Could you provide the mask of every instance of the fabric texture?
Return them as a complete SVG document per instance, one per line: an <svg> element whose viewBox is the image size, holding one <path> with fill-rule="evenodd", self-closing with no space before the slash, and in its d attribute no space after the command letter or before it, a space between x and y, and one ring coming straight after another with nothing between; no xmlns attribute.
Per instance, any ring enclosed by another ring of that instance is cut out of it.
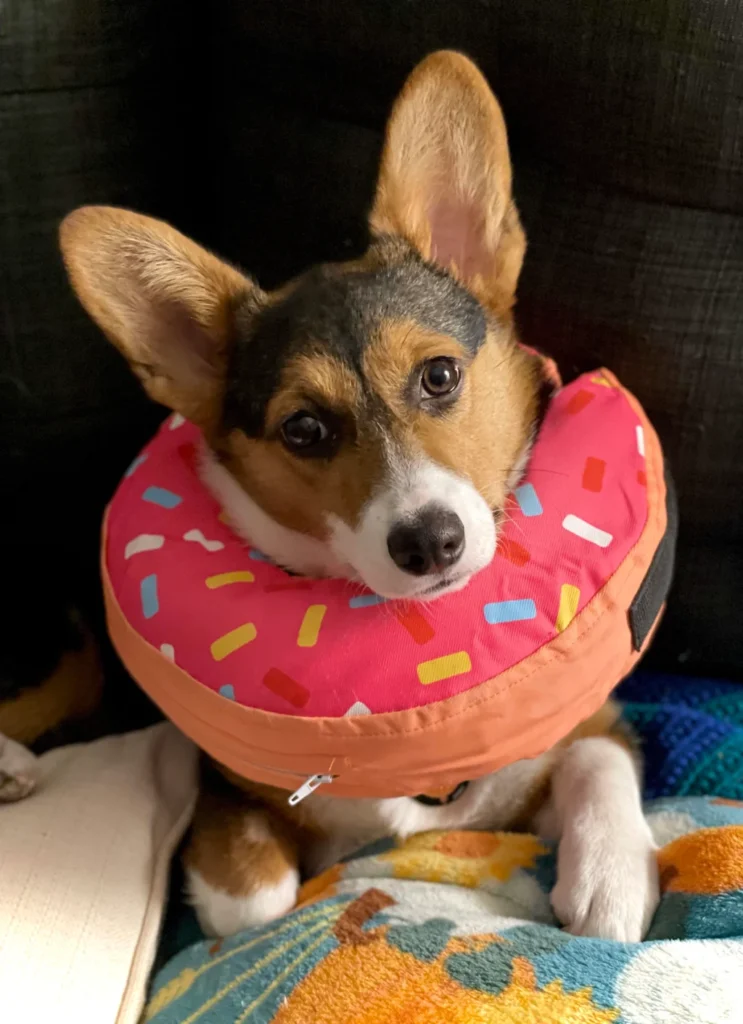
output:
<svg viewBox="0 0 743 1024"><path fill-rule="evenodd" d="M41 782L36 792L22 802L0 806L0 985L3 1020L41 1024L53 1019L64 1024L136 1024L141 1014L166 900L170 859L191 817L196 785L196 750L168 723L145 730L54 750L41 758Z"/></svg>
<svg viewBox="0 0 743 1024"><path fill-rule="evenodd" d="M648 766L648 792L667 795L648 802L646 812L658 845L663 897L646 942L626 944L571 937L556 926L547 898L555 877L554 848L532 836L501 833L428 833L397 844L384 840L304 885L298 910L277 922L227 940L198 942L181 951L156 977L146 1019L154 1024L180 1024L201 1019L218 1024L470 1024L474 1020L497 1024L731 1024L740 1020L739 976L743 953L743 692L733 685L639 676L625 685L629 713L652 756Z"/></svg>
<svg viewBox="0 0 743 1024"><path fill-rule="evenodd" d="M649 573L656 551L640 544L652 500L662 502L660 480L649 489L646 449L657 449L657 438L643 426L632 404L610 375L597 371L583 376L552 398L524 478L507 505L496 558L462 590L423 606L405 602L398 611L377 595L342 580L309 580L290 576L233 533L197 472L202 435L179 415L171 417L126 473L108 511L105 559L117 601L132 627L148 642L208 688L241 705L281 714L328 718L417 708L471 689L511 668L567 629L631 555L640 562L639 581ZM666 597L667 583L648 616L647 632L656 620ZM569 676L583 649L577 644L564 671Z"/></svg>

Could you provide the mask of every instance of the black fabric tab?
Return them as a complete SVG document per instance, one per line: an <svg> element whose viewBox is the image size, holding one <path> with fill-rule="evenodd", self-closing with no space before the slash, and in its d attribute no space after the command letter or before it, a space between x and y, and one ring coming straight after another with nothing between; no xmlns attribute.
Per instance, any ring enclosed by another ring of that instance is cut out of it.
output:
<svg viewBox="0 0 743 1024"><path fill-rule="evenodd" d="M442 798L433 797L422 794L412 798L426 806L445 806L457 800L467 789L470 782L466 781L461 783L450 793Z"/></svg>
<svg viewBox="0 0 743 1024"><path fill-rule="evenodd" d="M671 584L674 570L676 546L679 524L678 505L675 487L667 465L665 470L667 521L666 530L653 558L649 569L633 601L629 611L629 619L634 649L640 651L667 597Z"/></svg>

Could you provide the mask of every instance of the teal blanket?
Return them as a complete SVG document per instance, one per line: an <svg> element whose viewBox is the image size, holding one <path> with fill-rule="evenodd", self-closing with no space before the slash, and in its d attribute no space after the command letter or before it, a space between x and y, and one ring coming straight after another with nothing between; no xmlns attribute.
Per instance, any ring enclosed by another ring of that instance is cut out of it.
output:
<svg viewBox="0 0 743 1024"><path fill-rule="evenodd" d="M297 910L279 922L221 942L200 941L185 948L157 972L147 1018L161 1024L482 1024L743 1024L743 698L743 688L732 684L640 676L623 685L628 715L644 741L647 761L647 815L658 844L663 897L647 940L634 945L571 937L557 927L549 908L549 892L554 881L554 849L532 836L498 833L429 833L400 843L384 842L306 884Z"/></svg>

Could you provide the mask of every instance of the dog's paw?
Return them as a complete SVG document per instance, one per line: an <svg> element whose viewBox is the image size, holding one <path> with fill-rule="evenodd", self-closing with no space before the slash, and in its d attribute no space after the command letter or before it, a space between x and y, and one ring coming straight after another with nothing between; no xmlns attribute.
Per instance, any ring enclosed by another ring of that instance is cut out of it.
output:
<svg viewBox="0 0 743 1024"><path fill-rule="evenodd" d="M247 895L231 894L208 883L198 871L187 868L186 873L188 893L200 925L205 934L212 937L228 937L249 928L263 925L289 912L295 906L299 885L298 871L290 870L276 883L263 885Z"/></svg>
<svg viewBox="0 0 743 1024"><path fill-rule="evenodd" d="M659 878L656 849L644 818L623 827L609 820L601 821L589 816L580 822L568 822L558 849L558 880L550 898L554 912L566 929L574 935L628 942L640 942L646 933L659 901Z"/></svg>
<svg viewBox="0 0 743 1024"><path fill-rule="evenodd" d="M0 734L0 802L15 802L29 795L36 787L38 780L38 760L29 750L20 744Z"/></svg>

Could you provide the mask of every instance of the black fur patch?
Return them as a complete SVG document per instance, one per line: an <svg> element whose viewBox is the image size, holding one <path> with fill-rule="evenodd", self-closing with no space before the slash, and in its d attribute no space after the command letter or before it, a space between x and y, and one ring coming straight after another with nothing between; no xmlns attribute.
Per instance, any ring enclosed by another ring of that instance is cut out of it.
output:
<svg viewBox="0 0 743 1024"><path fill-rule="evenodd" d="M414 320L426 329L451 336L474 355L486 339L486 314L475 298L446 273L429 264L408 249L401 259L399 246L392 261L386 265L380 257L378 269L348 272L322 266L309 270L281 302L238 316L238 334L230 359L223 415L225 429L240 428L249 436L260 436L264 428L266 405L277 389L283 365L302 351L320 347L355 371L363 384L362 363L363 351L381 323L391 320ZM386 250L383 243L379 251L382 258Z"/></svg>

